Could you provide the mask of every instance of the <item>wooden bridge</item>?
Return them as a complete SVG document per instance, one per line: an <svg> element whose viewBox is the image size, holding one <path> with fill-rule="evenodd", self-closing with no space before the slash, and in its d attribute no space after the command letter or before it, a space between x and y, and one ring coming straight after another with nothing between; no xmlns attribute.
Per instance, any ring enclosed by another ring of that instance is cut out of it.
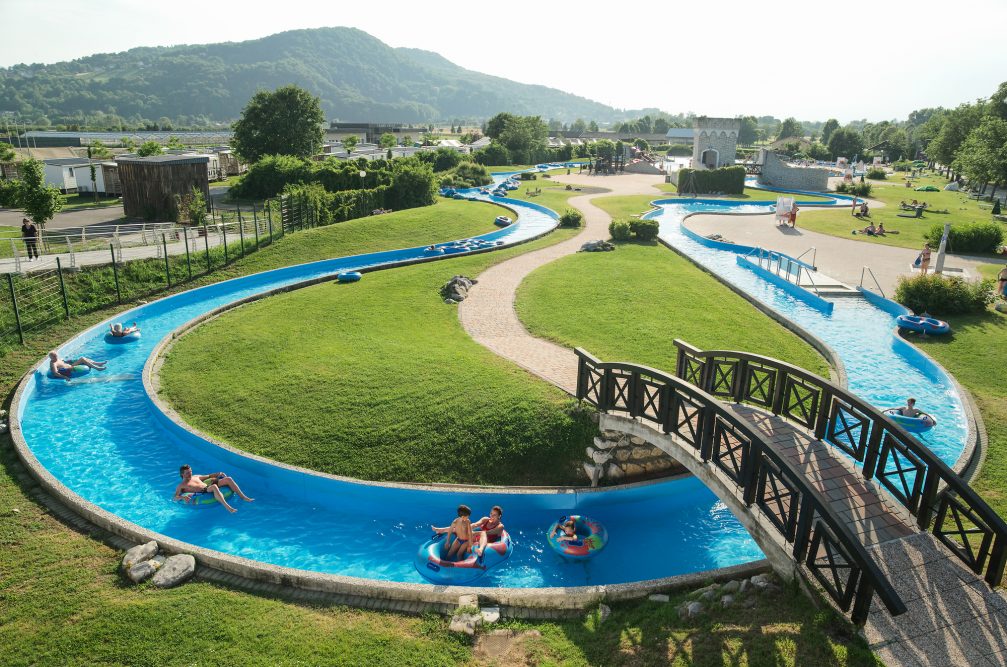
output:
<svg viewBox="0 0 1007 667"><path fill-rule="evenodd" d="M914 638L953 628L959 623L1007 629L1007 599L990 588L1002 584L1007 558L1007 524L958 475L915 438L873 406L838 385L790 364L758 355L729 351L701 351L679 340L676 375L628 363L603 363L579 348L576 396L602 410L604 428L627 430L650 439L699 475L739 516L779 571L780 554L785 554L797 575L819 586L828 598L857 624L869 623L865 631L876 650L915 652ZM926 588L936 566L951 574L954 598L976 600L965 609L949 610ZM961 641L959 651L975 651L980 663L1000 651L1007 660L1007 635L973 645ZM890 613L868 615L879 603ZM934 626L918 632L922 619Z"/></svg>

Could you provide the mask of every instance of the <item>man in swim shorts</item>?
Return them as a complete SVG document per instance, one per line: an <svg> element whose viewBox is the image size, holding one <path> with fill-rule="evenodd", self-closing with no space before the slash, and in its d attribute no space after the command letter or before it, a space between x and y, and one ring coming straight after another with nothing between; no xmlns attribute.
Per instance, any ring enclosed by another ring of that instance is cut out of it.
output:
<svg viewBox="0 0 1007 667"><path fill-rule="evenodd" d="M113 337L123 337L132 333L140 331L135 321L131 326L125 327L120 323L110 324L110 332Z"/></svg>
<svg viewBox="0 0 1007 667"><path fill-rule="evenodd" d="M905 406L894 409L894 411L903 416L913 418L918 417L923 413L919 410L915 408L916 398L908 398Z"/></svg>
<svg viewBox="0 0 1007 667"><path fill-rule="evenodd" d="M472 547L472 537L471 510L467 505L459 505L457 511L457 518L447 527L441 528L430 526L436 534L448 534L446 540L450 540L453 534L454 540L449 546L445 556L448 559L462 560Z"/></svg>
<svg viewBox="0 0 1007 667"><path fill-rule="evenodd" d="M51 351L48 356L50 361L50 369L52 376L61 379L70 380L73 374L73 366L82 365L98 370L105 370L107 362L98 362L82 356L74 359L61 360L55 351Z"/></svg>
<svg viewBox="0 0 1007 667"><path fill-rule="evenodd" d="M489 516L481 518L480 520L472 524L472 527L481 529L475 537L480 542L473 550L477 558L482 556L488 543L500 541L505 525L501 522L502 512L502 508L496 504L492 508Z"/></svg>
<svg viewBox="0 0 1007 667"><path fill-rule="evenodd" d="M176 488L173 500L180 501L183 493L200 494L212 494L217 501L232 513L238 511L227 503L221 492L221 488L229 488L243 500L251 503L254 499L245 495L235 481L222 472L205 475L193 475L191 466L187 464L180 467L180 474L182 481Z"/></svg>

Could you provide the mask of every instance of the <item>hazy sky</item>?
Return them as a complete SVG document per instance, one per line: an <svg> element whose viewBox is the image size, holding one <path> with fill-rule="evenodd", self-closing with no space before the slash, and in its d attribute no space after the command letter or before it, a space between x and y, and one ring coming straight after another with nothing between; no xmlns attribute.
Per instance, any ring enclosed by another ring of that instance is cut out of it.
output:
<svg viewBox="0 0 1007 667"><path fill-rule="evenodd" d="M122 51L133 47L247 40L290 29L335 26L358 27L390 45L429 49L468 69L561 89L620 108L657 107L667 111L726 116L741 114L795 116L802 120L903 118L915 108L952 105L990 95L1007 76L1007 49L993 34L1007 23L1007 3L1002 0L831 2L796 0L677 2L673 0L498 2L391 1L350 2L291 0L276 2L106 0L98 4L71 0L0 0L0 17L5 28L0 47L0 67L22 62L57 62L100 52Z"/></svg>

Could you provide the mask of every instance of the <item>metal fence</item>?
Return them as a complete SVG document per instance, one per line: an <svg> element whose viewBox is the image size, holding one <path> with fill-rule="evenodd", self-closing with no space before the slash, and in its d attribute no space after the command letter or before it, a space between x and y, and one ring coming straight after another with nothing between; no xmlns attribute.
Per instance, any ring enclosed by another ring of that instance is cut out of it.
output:
<svg viewBox="0 0 1007 667"><path fill-rule="evenodd" d="M64 233L47 233L40 237L38 244L41 255L36 264L28 264L23 241L19 239L0 240L0 251L7 249L6 272L0 286L0 356L41 329L72 315L125 302L171 288L208 274L266 246L288 233L316 226L319 217L304 197L285 195L255 206L216 207L211 218L201 226L160 223L94 226ZM21 272L30 267L31 273Z"/></svg>

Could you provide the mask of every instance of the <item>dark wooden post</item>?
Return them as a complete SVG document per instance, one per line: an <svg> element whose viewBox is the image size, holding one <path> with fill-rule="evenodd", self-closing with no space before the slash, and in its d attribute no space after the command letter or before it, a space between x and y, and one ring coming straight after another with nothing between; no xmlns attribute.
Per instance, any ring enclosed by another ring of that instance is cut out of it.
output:
<svg viewBox="0 0 1007 667"><path fill-rule="evenodd" d="M191 280L192 278L192 272L190 250L188 240L187 232L187 228L183 228L183 236L185 244L188 279Z"/></svg>
<svg viewBox="0 0 1007 667"><path fill-rule="evenodd" d="M253 203L252 209L253 217L253 221L255 236L255 245L257 251L259 249L260 241L257 216L255 205Z"/></svg>
<svg viewBox="0 0 1007 667"><path fill-rule="evenodd" d="M119 289L119 268L116 264L116 248L110 242L109 249L112 253L112 275L115 276L116 282L116 303L123 303L123 295L122 290Z"/></svg>
<svg viewBox="0 0 1007 667"><path fill-rule="evenodd" d="M242 259L245 255L244 239L243 226L243 222L241 216L240 207L237 207L238 215L239 238L240 246L240 252Z"/></svg>
<svg viewBox="0 0 1007 667"><path fill-rule="evenodd" d="M271 213L271 202L267 198L266 203L266 207L268 226L270 246L273 241L273 229Z"/></svg>
<svg viewBox="0 0 1007 667"><path fill-rule="evenodd" d="M227 243L226 234L226 223L222 223L221 226L225 260L225 266L229 260Z"/></svg>
<svg viewBox="0 0 1007 667"><path fill-rule="evenodd" d="M60 258L56 256L57 269L65 314L68 319L69 317L69 312L67 296Z"/></svg>
<svg viewBox="0 0 1007 667"><path fill-rule="evenodd" d="M212 268L211 264L211 260L209 252L208 241L208 227L204 222L204 229L203 227L204 234L205 256L207 268L207 272L210 272Z"/></svg>
<svg viewBox="0 0 1007 667"><path fill-rule="evenodd" d="M7 279L13 307L20 344L24 345L23 330L14 287L12 274L7 273Z"/></svg>
<svg viewBox="0 0 1007 667"><path fill-rule="evenodd" d="M170 270L168 253L167 249L166 240L166 234L162 234L162 241L163 245L164 259L166 274L166 279L167 285L170 289L171 285Z"/></svg>

